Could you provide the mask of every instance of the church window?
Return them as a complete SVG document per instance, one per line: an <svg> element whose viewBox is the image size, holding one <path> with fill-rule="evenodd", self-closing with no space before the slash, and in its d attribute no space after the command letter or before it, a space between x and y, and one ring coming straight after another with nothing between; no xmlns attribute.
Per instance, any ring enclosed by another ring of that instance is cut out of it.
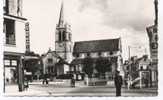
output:
<svg viewBox="0 0 163 100"><path fill-rule="evenodd" d="M67 40L66 39L66 33L67 32L63 31L63 41Z"/></svg>
<svg viewBox="0 0 163 100"><path fill-rule="evenodd" d="M59 31L59 41L63 40L62 39L62 33L63 32Z"/></svg>
<svg viewBox="0 0 163 100"><path fill-rule="evenodd" d="M71 42L71 34L69 32L69 39Z"/></svg>
<svg viewBox="0 0 163 100"><path fill-rule="evenodd" d="M79 57L79 53L78 54L77 52L76 57Z"/></svg>

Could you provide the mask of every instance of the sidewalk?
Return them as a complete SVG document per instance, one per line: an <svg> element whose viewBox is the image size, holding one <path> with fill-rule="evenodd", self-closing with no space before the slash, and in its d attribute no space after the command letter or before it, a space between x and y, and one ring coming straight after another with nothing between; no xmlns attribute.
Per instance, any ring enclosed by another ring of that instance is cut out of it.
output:
<svg viewBox="0 0 163 100"><path fill-rule="evenodd" d="M6 86L5 90L5 94L4 92L3 96L25 96L23 95L29 96L33 96L31 95L35 96L39 95L38 96L41 94L46 94L42 91L38 91L31 88L28 88L27 92L26 90L21 92L19 92L18 87L17 85L8 85L10 86Z"/></svg>

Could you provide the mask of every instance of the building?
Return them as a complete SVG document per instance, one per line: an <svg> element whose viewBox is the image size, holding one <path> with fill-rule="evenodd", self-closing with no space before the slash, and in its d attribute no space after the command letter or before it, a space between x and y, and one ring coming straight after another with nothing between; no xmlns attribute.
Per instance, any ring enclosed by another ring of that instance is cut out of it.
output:
<svg viewBox="0 0 163 100"><path fill-rule="evenodd" d="M139 58L135 57L137 56L131 57L131 59L130 60L125 62L123 67L125 74L125 83L127 86L127 81L130 82L128 85L133 87L137 85L141 88L144 86L145 86L145 81L148 81L149 87L149 85L152 86L152 82L153 76L151 75L153 75L151 71L152 70L151 61L148 57L149 56L145 55Z"/></svg>
<svg viewBox="0 0 163 100"><path fill-rule="evenodd" d="M111 79L113 79L114 71L117 69L123 72L121 67L122 65L122 57L121 55L122 51L121 42L121 38L113 39L101 40L87 41L75 42L73 47L71 28L71 26L67 23L66 22L64 16L63 2L62 1L59 19L58 23L56 27L55 38L55 51L51 51L46 53L42 58L44 67L44 73L51 73L50 71L54 72L55 74L56 75L71 74L73 73L77 80L83 79L84 78L84 74L82 70L83 68L82 63L84 58L86 58L90 53L90 56L94 59L94 63L100 57L101 57L108 60L112 62L112 71L107 73L109 74L106 76ZM59 59L59 60L56 59L60 58ZM47 67L50 66L52 67ZM97 72L96 70L95 73Z"/></svg>
<svg viewBox="0 0 163 100"><path fill-rule="evenodd" d="M74 71L74 76L76 76L76 79L79 80L83 79L83 77L84 73L82 69L83 69L83 62L86 57L90 56L93 60L94 63L101 57L108 60L108 62L111 62L111 66L107 66L112 68L109 68L112 70L108 71L106 77L109 79L113 79L114 73L116 69L120 70L122 74L123 70L122 69L122 59L121 52L122 54L121 39L119 38L116 39L99 40L87 41L75 42L73 50L73 53L74 59L71 64L75 66L73 67L71 67L71 71ZM97 70L96 71L94 67L94 73L98 73ZM95 64L94 65L95 67Z"/></svg>
<svg viewBox="0 0 163 100"><path fill-rule="evenodd" d="M64 74L65 73L63 67L60 67L60 64L62 64L61 61L62 60L58 54L57 55L56 51L51 51L51 49L49 49L47 53L42 55L41 57L43 65L43 73L44 75L47 74L50 76L54 77L60 75Z"/></svg>
<svg viewBox="0 0 163 100"><path fill-rule="evenodd" d="M157 84L158 82L158 5L157 7L158 3L158 0L154 0L155 8L155 18L154 25L150 26L146 28L149 39L150 54L150 56L152 63L151 62L152 68L152 75L154 79L152 79L153 83Z"/></svg>
<svg viewBox="0 0 163 100"><path fill-rule="evenodd" d="M55 40L55 52L64 60L69 63L72 61L72 50L73 52L72 45L72 41L71 26L67 23L65 22L64 15L64 10L63 12L64 8L63 8L64 6L62 1L61 7L59 19L59 21L56 27ZM65 70L63 71L65 75L69 70L69 66L65 64L61 65L63 66L59 66L64 68L61 68Z"/></svg>
<svg viewBox="0 0 163 100"><path fill-rule="evenodd" d="M21 63L21 57L25 55L24 54L26 50L26 35L25 24L27 23L27 19L22 16L22 0L3 0L3 9L4 19L3 24L4 42L4 80L5 84L12 84L17 83L18 77L19 76L18 73L18 68Z"/></svg>

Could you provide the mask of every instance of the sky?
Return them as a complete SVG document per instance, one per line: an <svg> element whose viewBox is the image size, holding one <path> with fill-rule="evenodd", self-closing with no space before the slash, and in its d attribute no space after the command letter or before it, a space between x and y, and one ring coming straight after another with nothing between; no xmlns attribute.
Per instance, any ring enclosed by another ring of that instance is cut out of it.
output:
<svg viewBox="0 0 163 100"><path fill-rule="evenodd" d="M131 56L134 55L142 55L149 52L149 42L146 30L146 27L150 26L154 24L154 7L153 0L64 0L64 17L67 23L71 25L72 34L72 38L73 42L77 41L92 40L106 39L115 38L121 37L122 41L122 47L124 59L127 59L128 55L128 47L130 47ZM56 25L59 19L59 14L62 0L23 0L23 16L29 20L30 26L30 34L31 50L37 53L41 54L47 52L49 48L55 51L55 37Z"/></svg>

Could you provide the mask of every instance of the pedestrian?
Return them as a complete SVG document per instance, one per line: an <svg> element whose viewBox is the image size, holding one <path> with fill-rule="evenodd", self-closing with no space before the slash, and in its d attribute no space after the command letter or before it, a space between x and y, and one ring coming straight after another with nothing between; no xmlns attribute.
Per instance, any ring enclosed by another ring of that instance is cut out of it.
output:
<svg viewBox="0 0 163 100"><path fill-rule="evenodd" d="M75 80L73 76L71 79L71 87L75 87Z"/></svg>
<svg viewBox="0 0 163 100"><path fill-rule="evenodd" d="M29 87L28 80L25 76L24 83L24 89L27 91Z"/></svg>
<svg viewBox="0 0 163 100"><path fill-rule="evenodd" d="M42 84L44 84L45 80L45 75L43 75L43 79Z"/></svg>
<svg viewBox="0 0 163 100"><path fill-rule="evenodd" d="M48 79L48 75L46 74L44 74L43 79L43 80L42 84L46 83L44 84L49 84Z"/></svg>
<svg viewBox="0 0 163 100"><path fill-rule="evenodd" d="M148 78L145 78L144 80L145 86L147 89L149 85L147 84L149 83Z"/></svg>
<svg viewBox="0 0 163 100"><path fill-rule="evenodd" d="M116 96L121 96L121 88L122 84L123 80L122 82L122 76L121 76L119 71L116 71L115 77L114 80L115 85L116 89Z"/></svg>

